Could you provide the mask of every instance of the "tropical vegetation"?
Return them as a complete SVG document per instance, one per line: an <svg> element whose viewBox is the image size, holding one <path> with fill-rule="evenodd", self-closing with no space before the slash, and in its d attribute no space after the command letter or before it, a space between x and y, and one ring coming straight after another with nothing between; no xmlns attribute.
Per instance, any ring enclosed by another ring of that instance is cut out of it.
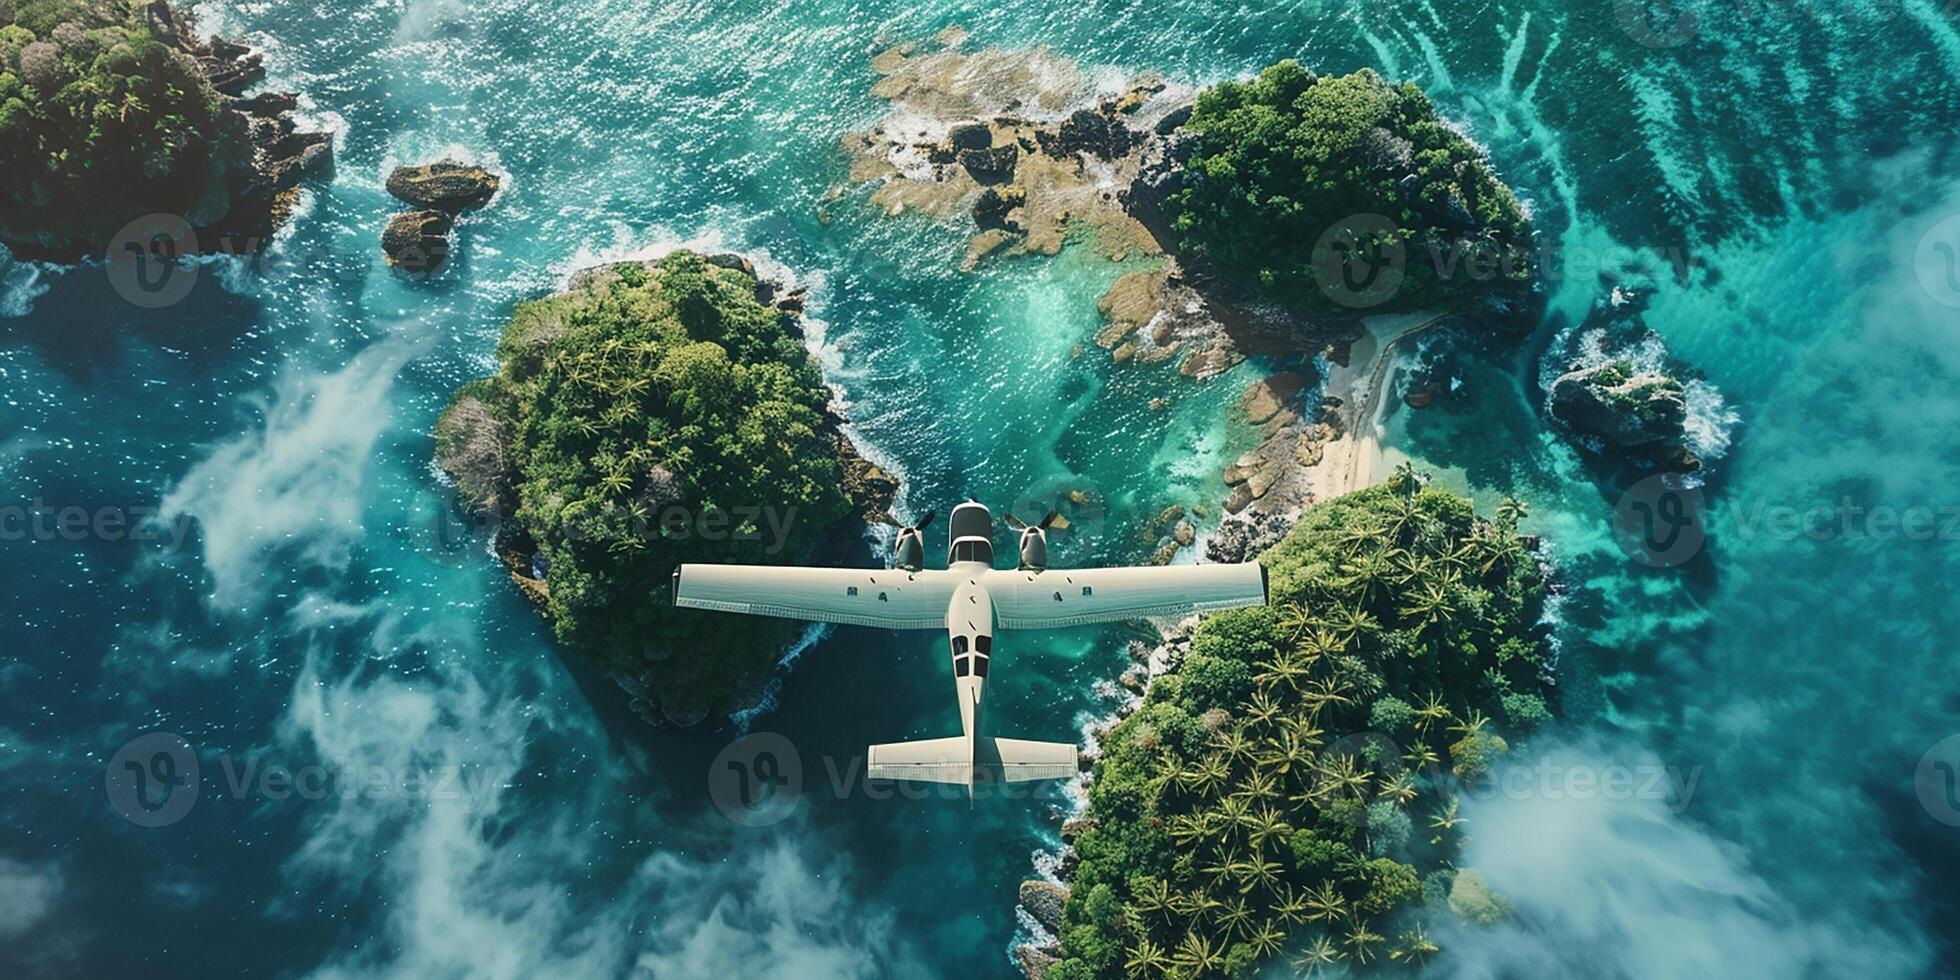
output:
<svg viewBox="0 0 1960 980"><path fill-rule="evenodd" d="M1486 774L1510 744L1549 720L1546 648L1539 626L1546 586L1535 559L1515 531L1522 507L1507 500L1493 520L1479 518L1465 498L1429 488L1406 466L1393 482L1312 507L1283 541L1265 553L1272 602L1264 608L1216 613L1199 624L1180 669L1156 679L1142 707L1114 728L1094 769L1060 936L1064 957L1045 975L1051 980L1093 977L1243 977L1283 954L1305 973L1336 964L1416 963L1439 952L1429 930L1444 915L1486 924L1507 915L1502 897L1457 861L1470 830L1455 789Z"/></svg>
<svg viewBox="0 0 1960 980"><path fill-rule="evenodd" d="M1356 244L1400 245L1406 253L1399 290L1379 304L1385 308L1414 307L1443 298L1519 286L1528 275L1529 222L1517 197L1495 175L1484 153L1441 119L1430 101L1414 84L1390 84L1370 69L1343 76L1321 76L1288 59L1265 69L1255 80L1221 83L1201 92L1186 128L1196 136L1181 188L1170 194L1166 209L1186 248L1258 285L1268 296L1305 307L1340 312L1352 304L1329 300L1326 265L1315 271L1315 247L1339 231ZM1362 218L1379 215L1391 227Z"/></svg>
<svg viewBox="0 0 1960 980"><path fill-rule="evenodd" d="M189 54L154 35L143 3L121 0L0 0L0 105L0 226L9 229L10 239L60 252L82 242L100 246L126 221L151 212L195 213L213 177L221 176L226 146L250 154L244 139L230 140L222 132L223 101Z"/></svg>
<svg viewBox="0 0 1960 980"><path fill-rule="evenodd" d="M786 621L675 611L667 600L671 574L680 562L788 562L849 511L824 413L829 394L811 356L782 313L757 301L753 276L680 250L655 263L619 265L585 272L569 292L517 306L498 346L498 373L462 387L436 427L437 454L471 508L507 516L536 542L548 587L548 606L558 637L611 670L653 675L657 695L668 715L720 712L774 663L796 627Z"/></svg>

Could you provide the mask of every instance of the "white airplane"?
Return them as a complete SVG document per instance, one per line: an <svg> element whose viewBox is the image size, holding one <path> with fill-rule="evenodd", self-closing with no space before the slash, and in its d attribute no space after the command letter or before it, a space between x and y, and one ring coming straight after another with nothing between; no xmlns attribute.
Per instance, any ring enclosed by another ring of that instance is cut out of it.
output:
<svg viewBox="0 0 1960 980"><path fill-rule="evenodd" d="M1260 605L1266 602L1265 569L1255 563L1048 570L1045 533L1056 514L1033 526L1007 518L1020 533L1018 568L994 570L990 512L971 500L954 508L949 522L950 560L946 570L923 568L923 531L934 515L898 532L892 570L836 568L683 564L674 573L675 604L682 607L892 629L947 630L964 735L956 737L871 745L866 775L875 778L904 779L966 785L970 797L975 782L1012 782L1072 777L1077 771L1076 745L983 736L981 706L996 629L1042 629Z"/></svg>

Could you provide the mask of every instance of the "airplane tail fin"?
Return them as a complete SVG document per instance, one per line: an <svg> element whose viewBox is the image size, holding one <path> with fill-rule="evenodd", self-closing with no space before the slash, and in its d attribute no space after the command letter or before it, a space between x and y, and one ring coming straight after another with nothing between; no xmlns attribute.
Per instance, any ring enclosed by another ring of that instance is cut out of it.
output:
<svg viewBox="0 0 1960 980"><path fill-rule="evenodd" d="M972 786L976 782L1016 782L1073 777L1078 771L1077 750L1073 743L1055 743L1006 738L981 737L970 742L965 736L870 745L867 772L869 778L904 779Z"/></svg>

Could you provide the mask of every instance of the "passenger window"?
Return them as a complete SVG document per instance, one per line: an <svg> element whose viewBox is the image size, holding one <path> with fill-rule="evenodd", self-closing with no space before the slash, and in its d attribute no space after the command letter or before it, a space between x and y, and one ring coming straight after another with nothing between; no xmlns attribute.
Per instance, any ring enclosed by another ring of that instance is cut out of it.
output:
<svg viewBox="0 0 1960 980"><path fill-rule="evenodd" d="M1081 592L1082 596L1093 596L1092 587L1088 586L1083 586Z"/></svg>
<svg viewBox="0 0 1960 980"><path fill-rule="evenodd" d="M857 596L859 593L858 587L854 586L849 586L847 589L847 596Z"/></svg>

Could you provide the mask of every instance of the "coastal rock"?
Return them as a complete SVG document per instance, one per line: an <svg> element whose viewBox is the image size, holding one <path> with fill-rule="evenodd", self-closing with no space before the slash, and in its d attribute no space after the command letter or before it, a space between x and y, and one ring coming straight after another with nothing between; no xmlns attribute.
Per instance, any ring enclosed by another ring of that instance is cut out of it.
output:
<svg viewBox="0 0 1960 980"><path fill-rule="evenodd" d="M1285 517L1275 514L1251 514L1223 521L1206 547L1206 559L1216 563L1236 563L1250 560L1281 540L1291 525Z"/></svg>
<svg viewBox="0 0 1960 980"><path fill-rule="evenodd" d="M1107 102L1097 109L1080 109L1069 116L1052 136L1044 132L1038 138L1047 137L1043 142L1043 151L1052 156L1066 156L1081 152L1103 160L1112 160L1128 153L1136 140L1136 134L1117 116L1115 103Z"/></svg>
<svg viewBox="0 0 1960 980"><path fill-rule="evenodd" d="M982 185L994 185L1007 183L1013 179L1020 152L1016 145L1010 144L1005 146L963 150L958 155L958 162L976 182Z"/></svg>
<svg viewBox="0 0 1960 980"><path fill-rule="evenodd" d="M1005 231L1020 229L1008 216L1011 211L1025 203L1025 194L1017 188L1003 188L987 187L979 195L972 208L972 214L979 228Z"/></svg>
<svg viewBox="0 0 1960 980"><path fill-rule="evenodd" d="M1685 447L1686 406L1682 382L1660 372L1638 371L1623 360L1570 372L1559 377L1552 386L1551 413L1577 431L1600 438L1609 448L1631 452L1683 470L1697 469L1700 463Z"/></svg>
<svg viewBox="0 0 1960 980"><path fill-rule="evenodd" d="M1274 417L1299 394L1305 384L1305 379L1296 372L1284 372L1253 383L1241 395L1241 405L1249 422L1256 424L1263 423Z"/></svg>
<svg viewBox="0 0 1960 980"><path fill-rule="evenodd" d="M1043 880L1024 880L1019 887L1018 896L1020 905L1040 924L1051 933L1058 933L1061 927L1063 912L1069 893L1066 887Z"/></svg>
<svg viewBox="0 0 1960 980"><path fill-rule="evenodd" d="M1172 534L1173 538L1179 546L1188 546L1194 542L1196 533L1195 527L1188 521L1179 521L1173 530Z"/></svg>
<svg viewBox="0 0 1960 980"><path fill-rule="evenodd" d="M1050 967L1060 960L1060 947L1055 945L1042 946L1038 947L1030 944L1024 944L1015 948L1019 966L1028 980L1043 980Z"/></svg>
<svg viewBox="0 0 1960 980"><path fill-rule="evenodd" d="M500 178L481 167L466 165L448 159L427 165L397 167L386 180L386 189L393 196L419 208L453 212L483 204L495 194L500 185Z"/></svg>
<svg viewBox="0 0 1960 980"><path fill-rule="evenodd" d="M1544 383L1549 414L1578 437L1580 448L1672 472L1700 472L1724 452L1739 417L1693 368L1670 353L1661 337L1643 323L1649 292L1638 285L1614 284L1579 327L1557 338L1547 353L1541 380L1558 370L1557 376Z"/></svg>
<svg viewBox="0 0 1960 980"><path fill-rule="evenodd" d="M432 210L400 212L389 220L382 234L382 245L389 265L410 273L429 273L439 268L446 259L449 249L448 235L453 225L453 219L444 212Z"/></svg>

